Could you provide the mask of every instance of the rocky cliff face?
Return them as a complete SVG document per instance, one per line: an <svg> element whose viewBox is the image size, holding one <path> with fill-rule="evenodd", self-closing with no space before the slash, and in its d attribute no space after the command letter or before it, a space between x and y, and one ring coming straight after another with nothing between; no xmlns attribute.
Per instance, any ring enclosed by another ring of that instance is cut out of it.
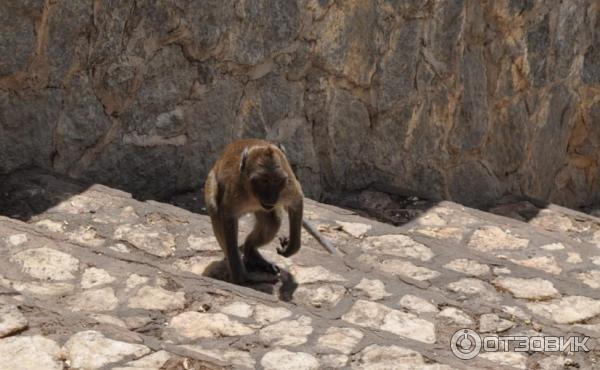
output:
<svg viewBox="0 0 600 370"><path fill-rule="evenodd" d="M353 190L384 185L433 198L447 198L469 204L484 203L506 193L524 194L574 206L597 201L600 135L600 5L596 0L549 1L409 0L345 1L323 0L211 0L129 1L3 0L0 4L0 173L33 164L75 176L114 185L142 195L162 196L199 187L214 159L227 142L237 137L264 137L283 142L309 195L317 197L334 189Z"/></svg>

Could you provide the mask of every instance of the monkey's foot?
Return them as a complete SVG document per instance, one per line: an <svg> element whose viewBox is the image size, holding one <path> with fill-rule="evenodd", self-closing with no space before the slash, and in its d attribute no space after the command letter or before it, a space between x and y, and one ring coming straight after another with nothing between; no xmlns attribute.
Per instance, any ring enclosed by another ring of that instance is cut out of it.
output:
<svg viewBox="0 0 600 370"><path fill-rule="evenodd" d="M248 271L260 271L275 275L279 273L280 271L279 267L265 259L259 252L254 249L250 249L245 253L244 258L245 265Z"/></svg>
<svg viewBox="0 0 600 370"><path fill-rule="evenodd" d="M247 274L237 274L236 276L231 276L231 274L229 280L232 284L241 285L246 285L249 280Z"/></svg>
<svg viewBox="0 0 600 370"><path fill-rule="evenodd" d="M229 278L228 280L232 283L238 285L245 285L251 280L248 275L246 268L244 268L240 270L242 271L238 271L232 274L230 270L229 274Z"/></svg>

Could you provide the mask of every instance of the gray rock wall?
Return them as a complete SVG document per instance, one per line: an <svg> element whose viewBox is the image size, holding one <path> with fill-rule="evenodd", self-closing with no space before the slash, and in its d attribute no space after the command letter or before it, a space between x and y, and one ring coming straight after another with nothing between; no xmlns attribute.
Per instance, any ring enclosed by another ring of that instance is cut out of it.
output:
<svg viewBox="0 0 600 370"><path fill-rule="evenodd" d="M4 0L0 2L0 172L7 173L24 166L37 165L70 175L118 186L141 195L160 196L198 188L224 144L237 137L265 137L283 142L308 194L316 198L333 190L354 190L383 185L432 198L447 198L469 204L484 203L506 193L523 194L573 206L599 201L600 117L600 3L594 0L375 0L210 0L130 1Z"/></svg>

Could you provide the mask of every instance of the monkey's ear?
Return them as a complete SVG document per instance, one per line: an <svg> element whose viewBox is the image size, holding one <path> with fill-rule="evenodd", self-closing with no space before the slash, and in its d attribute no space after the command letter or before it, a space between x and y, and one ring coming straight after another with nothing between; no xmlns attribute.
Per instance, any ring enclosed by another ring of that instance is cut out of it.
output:
<svg viewBox="0 0 600 370"><path fill-rule="evenodd" d="M245 168L248 155L249 152L247 146L243 151L241 155L240 166L240 172L243 172Z"/></svg>
<svg viewBox="0 0 600 370"><path fill-rule="evenodd" d="M286 155L287 155L287 152L283 144L281 143L277 143L277 147Z"/></svg>

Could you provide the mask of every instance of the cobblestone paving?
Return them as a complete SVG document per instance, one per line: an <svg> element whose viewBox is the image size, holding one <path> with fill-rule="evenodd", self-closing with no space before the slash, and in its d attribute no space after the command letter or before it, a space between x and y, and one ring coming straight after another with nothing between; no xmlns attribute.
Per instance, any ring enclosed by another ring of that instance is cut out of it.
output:
<svg viewBox="0 0 600 370"><path fill-rule="evenodd" d="M134 200L129 194L99 185L88 187L40 174L18 192L4 184L3 210L13 218L0 218L0 369L129 369L222 368L307 369L330 368L383 369L551 369L599 367L595 341L600 335L600 219L555 206L539 209L527 202L504 204L488 213L443 201L400 228L362 218L349 211L308 201L306 214L341 251L343 260L327 255L308 234L303 236L304 248L289 260L276 255L274 243L261 251L283 269L280 279L244 288L226 283L221 251L213 237L208 218L164 203ZM450 350L450 338L460 328L470 328L487 335L585 335L592 338L587 344L591 353L486 352L469 361L457 359ZM252 220L244 219L240 231L248 233ZM530 216L521 217L525 208Z"/></svg>

